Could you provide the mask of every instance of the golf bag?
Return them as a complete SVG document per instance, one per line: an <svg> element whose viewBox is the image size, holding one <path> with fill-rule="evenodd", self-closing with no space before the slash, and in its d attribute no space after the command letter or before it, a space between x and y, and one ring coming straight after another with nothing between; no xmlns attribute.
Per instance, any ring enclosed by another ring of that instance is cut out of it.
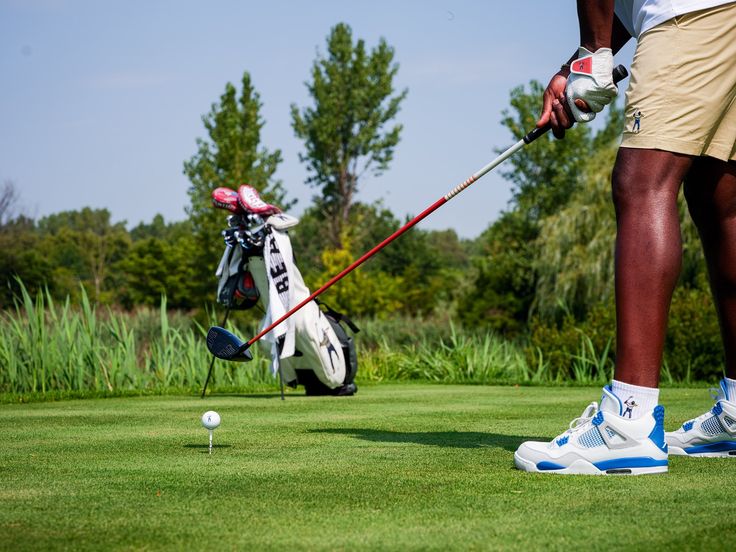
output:
<svg viewBox="0 0 736 552"><path fill-rule="evenodd" d="M265 313L261 328L265 328L310 295L294 259L288 229L296 225L298 220L280 212L277 208L263 202L251 186L241 186L238 192L221 187L213 192L213 204L235 213L228 217L228 227L223 233L226 246L216 273L219 278L217 302L232 310L248 309L258 304ZM352 395L357 391L354 381L357 370L357 355L353 338L346 333L343 323L354 333L360 331L347 317L316 301L312 301L278 326L260 341L261 346L268 348L272 361L272 373L279 373L286 384L292 386L303 385L307 395Z"/></svg>

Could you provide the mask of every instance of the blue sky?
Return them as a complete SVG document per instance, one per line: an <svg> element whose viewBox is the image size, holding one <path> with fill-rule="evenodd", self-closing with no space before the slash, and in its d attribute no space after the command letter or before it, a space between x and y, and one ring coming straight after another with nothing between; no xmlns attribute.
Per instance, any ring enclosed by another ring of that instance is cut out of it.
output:
<svg viewBox="0 0 736 552"><path fill-rule="evenodd" d="M284 160L277 174L298 204L292 213L298 215L308 204L314 191L305 185L306 170L297 157L303 146L291 130L289 106L309 103L304 84L317 51L324 51L325 38L333 25L345 21L371 47L383 36L395 49L400 68L396 87L410 89L398 119L405 128L389 172L363 181L359 199L369 202L381 198L398 215L417 214L494 157L494 148L510 145L511 137L499 122L511 88L535 78L545 82L579 44L574 2L393 0L353 1L144 1L0 0L0 180L15 182L25 212L33 217L85 206L110 208L114 220L134 225L161 212L167 220L184 219L188 182L182 173L182 163L196 152L195 138L205 136L201 119L229 82L239 82L244 70L249 71L263 102L263 146L282 149ZM476 237L509 202L509 184L492 172L421 224L426 228L454 228L462 237ZM630 46L616 60L630 64Z"/></svg>

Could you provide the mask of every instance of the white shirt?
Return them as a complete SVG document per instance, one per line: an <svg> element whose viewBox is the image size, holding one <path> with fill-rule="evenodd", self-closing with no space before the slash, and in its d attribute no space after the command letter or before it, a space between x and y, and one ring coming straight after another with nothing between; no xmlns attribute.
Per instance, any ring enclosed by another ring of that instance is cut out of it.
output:
<svg viewBox="0 0 736 552"><path fill-rule="evenodd" d="M638 38L646 31L657 25L677 16L692 12L710 8L735 1L736 0L615 0L615 14L633 37Z"/></svg>

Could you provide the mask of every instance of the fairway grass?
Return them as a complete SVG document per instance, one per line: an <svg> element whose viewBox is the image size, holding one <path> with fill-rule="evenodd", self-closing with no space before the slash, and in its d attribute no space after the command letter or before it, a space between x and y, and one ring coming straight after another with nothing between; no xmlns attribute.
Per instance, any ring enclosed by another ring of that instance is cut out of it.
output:
<svg viewBox="0 0 736 552"><path fill-rule="evenodd" d="M671 458L669 474L634 477L559 476L523 473L513 469L513 452L524 439L554 437L593 400L599 400L599 388L504 387L386 384L363 387L351 398L309 398L291 394L283 403L276 394L154 397L77 400L0 406L3 439L0 449L0 550L101 550L122 549L265 550L634 549L730 549L736 534L731 514L736 486L736 459ZM667 409L665 424L668 431L712 406L706 389L663 389L662 400ZM207 455L207 431L200 426L199 417L208 408L220 412L223 426L214 432L215 453Z"/></svg>

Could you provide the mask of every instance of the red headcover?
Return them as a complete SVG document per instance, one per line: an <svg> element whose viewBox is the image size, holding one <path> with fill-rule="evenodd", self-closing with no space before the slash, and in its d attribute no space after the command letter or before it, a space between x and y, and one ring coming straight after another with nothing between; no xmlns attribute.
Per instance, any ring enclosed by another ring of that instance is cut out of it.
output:
<svg viewBox="0 0 736 552"><path fill-rule="evenodd" d="M223 187L219 187L212 191L212 202L215 207L228 210L233 213L242 213L243 211L238 202L238 192L229 188Z"/></svg>
<svg viewBox="0 0 736 552"><path fill-rule="evenodd" d="M238 199L241 207L249 212L261 215L269 216L281 212L279 208L263 201L260 197L257 190L251 186L247 185L241 185L238 192Z"/></svg>

